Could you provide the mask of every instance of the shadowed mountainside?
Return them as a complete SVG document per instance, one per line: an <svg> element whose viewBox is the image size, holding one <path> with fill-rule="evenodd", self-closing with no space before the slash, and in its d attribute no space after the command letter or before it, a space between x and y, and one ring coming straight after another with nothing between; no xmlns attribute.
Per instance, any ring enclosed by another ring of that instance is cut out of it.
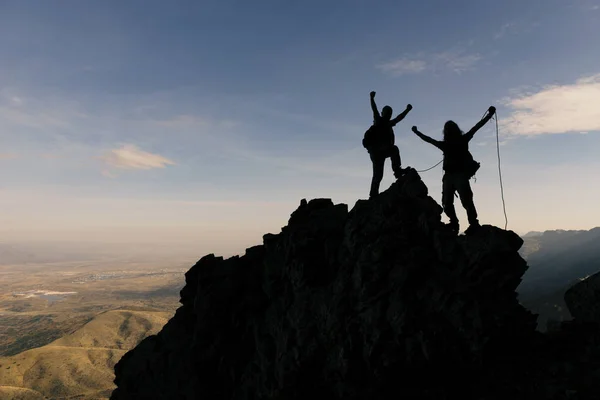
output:
<svg viewBox="0 0 600 400"><path fill-rule="evenodd" d="M590 399L600 388L600 368L598 322L571 322L550 336L535 331L536 317L520 305L515 291L528 266L518 252L524 241L512 232L485 225L471 236L455 236L441 221L441 210L414 169L373 200L360 200L349 213L346 204L335 205L328 199L303 200L279 235L265 234L263 244L246 250L246 255L225 260L208 254L186 273L186 285L181 292L181 306L159 334L146 338L115 365L117 387L110 399L305 399L314 397L334 399L531 399Z"/></svg>
<svg viewBox="0 0 600 400"><path fill-rule="evenodd" d="M541 234L525 239L530 248L536 249L525 257L530 268L523 278L523 282L518 289L521 298L526 299L548 295L577 283L580 279L600 271L600 227L586 231L568 231L562 230L546 231Z"/></svg>
<svg viewBox="0 0 600 400"><path fill-rule="evenodd" d="M520 254L528 261L529 268L517 290L519 294L519 300L527 309L539 315L538 324L541 330L547 329L546 325L568 320L572 318L564 299L566 291L586 277L600 270L600 228L595 228L588 231L580 230L576 231L558 230L530 233L524 236L525 242Z"/></svg>

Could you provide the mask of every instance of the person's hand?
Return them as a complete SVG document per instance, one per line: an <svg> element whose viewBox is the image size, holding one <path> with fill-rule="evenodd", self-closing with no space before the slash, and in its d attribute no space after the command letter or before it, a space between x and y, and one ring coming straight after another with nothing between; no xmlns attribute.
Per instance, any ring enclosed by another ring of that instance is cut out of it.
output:
<svg viewBox="0 0 600 400"><path fill-rule="evenodd" d="M408 104L406 108L408 111L412 110L413 106L410 104Z"/></svg>
<svg viewBox="0 0 600 400"><path fill-rule="evenodd" d="M370 97L373 98L375 97L376 93L375 91L371 91L370 93Z"/></svg>
<svg viewBox="0 0 600 400"><path fill-rule="evenodd" d="M418 132L417 126L413 126L412 129L413 132L416 133Z"/></svg>
<svg viewBox="0 0 600 400"><path fill-rule="evenodd" d="M490 106L488 110L488 112L492 115L496 112L496 108L494 106Z"/></svg>

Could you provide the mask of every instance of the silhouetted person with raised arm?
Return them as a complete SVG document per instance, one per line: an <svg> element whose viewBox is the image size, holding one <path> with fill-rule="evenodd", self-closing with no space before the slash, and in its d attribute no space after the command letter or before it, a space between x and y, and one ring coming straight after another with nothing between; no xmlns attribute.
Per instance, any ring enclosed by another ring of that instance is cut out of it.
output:
<svg viewBox="0 0 600 400"><path fill-rule="evenodd" d="M491 106L485 116L470 130L465 135L454 121L447 121L444 126L443 135L443 141L436 140L419 132L416 126L412 126L412 131L423 140L439 148L444 153L443 166L444 170L442 196L442 206L450 221L450 225L455 233L459 233L459 224L454 205L454 193L458 192L461 202L467 213L470 226L465 233L470 233L480 226L477 217L477 212L473 200L473 194L469 181L479 167L479 163L474 160L469 150L468 145L475 133L489 121L496 111L495 107Z"/></svg>
<svg viewBox="0 0 600 400"><path fill-rule="evenodd" d="M373 174L370 191L370 198L379 194L379 188L384 172L384 167L386 158L390 157L395 177L398 178L406 171L401 166L401 160L399 150L395 143L395 136L392 128L399 122L401 122L413 107L408 103L406 110L396 117L392 119L393 109L387 105L383 107L381 114L379 112L375 100L375 96L376 92L372 91L370 94L370 101L373 114L373 124L365 134L363 141L363 145L369 152L373 167Z"/></svg>

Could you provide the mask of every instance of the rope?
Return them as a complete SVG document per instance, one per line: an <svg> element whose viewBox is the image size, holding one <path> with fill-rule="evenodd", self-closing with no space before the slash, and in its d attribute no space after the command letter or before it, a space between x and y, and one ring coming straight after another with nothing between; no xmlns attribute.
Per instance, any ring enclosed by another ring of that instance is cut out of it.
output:
<svg viewBox="0 0 600 400"><path fill-rule="evenodd" d="M426 172L436 167L443 162L443 159L438 162L438 163L431 167L427 169L421 170L417 170L417 172Z"/></svg>
<svg viewBox="0 0 600 400"><path fill-rule="evenodd" d="M421 170L417 170L417 172L426 172L430 170L431 170L436 167L443 162L443 159L438 162L438 163L431 167L427 169ZM486 115L487 111L486 111L481 118L482 120L485 115ZM496 122L497 124L497 121Z"/></svg>
<svg viewBox="0 0 600 400"><path fill-rule="evenodd" d="M505 202L502 177L500 152L499 145L499 130L498 123L497 110L493 117L495 121L496 130L497 148L498 165L499 179L501 192L501 196L505 221L505 225L504 229L507 230L508 220L506 210L506 206ZM442 163L443 159L436 164L429 168L422 170L417 170L417 172L426 172L436 167ZM482 115L482 119L487 112Z"/></svg>
<svg viewBox="0 0 600 400"><path fill-rule="evenodd" d="M499 145L499 133L498 122L497 111L494 116L495 123L496 127L497 149L498 163L499 178L503 208L504 215L505 219L505 230L507 229L508 221L506 210L504 194L502 177L501 166L501 161Z"/></svg>

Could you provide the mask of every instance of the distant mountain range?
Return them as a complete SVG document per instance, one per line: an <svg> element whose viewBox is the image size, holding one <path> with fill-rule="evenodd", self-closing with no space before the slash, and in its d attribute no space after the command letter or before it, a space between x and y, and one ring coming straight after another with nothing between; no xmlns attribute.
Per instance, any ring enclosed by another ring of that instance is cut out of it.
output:
<svg viewBox="0 0 600 400"><path fill-rule="evenodd" d="M525 235L524 239L526 244L523 248L522 252L529 265L529 270L525 275L519 289L520 294L524 296L548 294L582 278L600 271L600 227L586 231L574 231L562 230L546 231L539 235Z"/></svg>
<svg viewBox="0 0 600 400"><path fill-rule="evenodd" d="M66 262L75 262L93 260L116 260L155 261L159 259L180 262L184 260L186 264L196 258L196 251L193 245L174 245L150 242L146 243L126 242L119 243L56 241L49 240L45 241L18 242L0 241L0 266L21 265Z"/></svg>
<svg viewBox="0 0 600 400"><path fill-rule="evenodd" d="M0 265L25 264L31 263L39 261L35 254L29 251L15 247L17 246L1 243L0 244Z"/></svg>
<svg viewBox="0 0 600 400"><path fill-rule="evenodd" d="M531 231L521 237L525 239L525 238L538 237L544 234L542 233L544 232L536 231Z"/></svg>
<svg viewBox="0 0 600 400"><path fill-rule="evenodd" d="M589 230L556 230L541 232L530 232L522 237L525 242L521 250L522 256L527 260L529 267L518 290L521 303L534 312L540 314L539 322L540 326L544 327L548 319L560 320L571 319L562 297L568 288L583 278L600 271L600 227Z"/></svg>

